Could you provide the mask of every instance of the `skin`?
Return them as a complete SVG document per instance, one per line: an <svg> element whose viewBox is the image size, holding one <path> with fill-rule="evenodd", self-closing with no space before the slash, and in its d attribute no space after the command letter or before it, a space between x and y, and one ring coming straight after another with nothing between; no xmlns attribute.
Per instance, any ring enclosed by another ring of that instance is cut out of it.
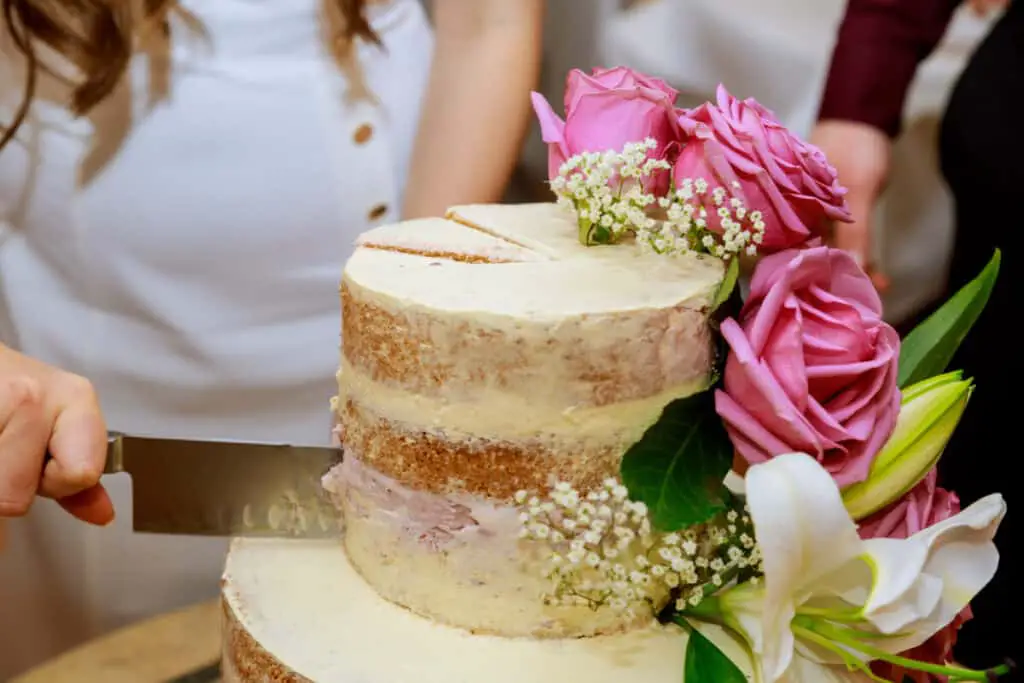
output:
<svg viewBox="0 0 1024 683"><path fill-rule="evenodd" d="M0 517L17 517L26 515L37 496L52 498L75 517L92 524L105 525L113 520L114 512L111 500L99 481L105 462L107 438L106 428L96 396L89 382L83 378L53 368L0 345Z"/></svg>
<svg viewBox="0 0 1024 683"><path fill-rule="evenodd" d="M978 15L983 16L995 11L999 11L1005 9L1010 0L969 0L967 5Z"/></svg>
<svg viewBox="0 0 1024 683"><path fill-rule="evenodd" d="M866 270L879 290L884 291L889 285L889 279L872 263L872 218L877 201L884 187L890 168L892 141L879 129L864 123L836 120L822 120L813 130L810 141L821 149L831 164L835 167L843 185L848 189L847 202L854 221L850 223L838 223L834 226L833 246L850 252Z"/></svg>
<svg viewBox="0 0 1024 683"><path fill-rule="evenodd" d="M407 218L443 215L450 205L499 201L517 161L521 144L528 130L531 113L529 94L539 77L544 0L436 0L433 4L436 35L436 49L413 156L403 215Z"/></svg>

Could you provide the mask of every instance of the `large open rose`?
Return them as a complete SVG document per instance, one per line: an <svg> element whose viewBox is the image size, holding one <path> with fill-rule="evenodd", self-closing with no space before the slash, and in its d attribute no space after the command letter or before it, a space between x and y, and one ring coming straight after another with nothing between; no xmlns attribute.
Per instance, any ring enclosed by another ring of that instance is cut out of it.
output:
<svg viewBox="0 0 1024 683"><path fill-rule="evenodd" d="M636 143L652 137L658 145L651 153L652 157L671 161L682 137L674 104L679 93L661 80L644 75L624 67L611 69L594 69L590 76L577 69L569 72L565 94L565 121L558 116L544 97L536 92L532 94L532 101L540 125L543 141L549 144L549 178L555 178L561 166L568 158L583 152L621 151L627 143ZM659 174L659 187L651 189L656 193L663 193L669 183L669 173Z"/></svg>
<svg viewBox="0 0 1024 683"><path fill-rule="evenodd" d="M831 221L852 221L845 199L846 189L838 184L836 172L818 148L801 140L782 125L771 112L752 99L738 100L719 85L716 104L706 103L692 110L681 112L680 123L688 139L673 169L677 186L687 179L695 181L702 178L709 185L708 197L718 187L742 201L747 212L760 211L765 227L764 239L759 247L763 254L795 247L815 237L823 237ZM717 212L708 211L709 228L717 231Z"/></svg>
<svg viewBox="0 0 1024 683"><path fill-rule="evenodd" d="M893 431L900 406L900 395L896 382L900 339L893 328L881 320L881 301L869 278L846 252L825 247L779 252L760 261L755 269L749 295L738 320L727 319L720 328L731 349L725 366L724 389L716 392L716 405L739 455L753 465L783 453L804 452L816 458L842 487L865 479L874 458Z"/></svg>
<svg viewBox="0 0 1024 683"><path fill-rule="evenodd" d="M959 498L953 493L945 490L937 485L937 470L932 469L925 479L898 501L860 522L858 531L861 538L905 538L958 514L961 510ZM954 648L960 627L973 617L969 605L949 624L924 643L901 655L911 659L944 665L952 661ZM874 662L871 667L875 674L887 680L902 681L908 678L915 683L930 683L934 678L923 672L903 669L884 662Z"/></svg>

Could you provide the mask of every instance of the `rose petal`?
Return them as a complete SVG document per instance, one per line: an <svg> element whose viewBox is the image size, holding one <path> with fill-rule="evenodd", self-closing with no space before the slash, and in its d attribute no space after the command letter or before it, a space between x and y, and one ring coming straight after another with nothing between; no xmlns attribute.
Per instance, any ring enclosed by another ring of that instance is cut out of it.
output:
<svg viewBox="0 0 1024 683"><path fill-rule="evenodd" d="M549 178L552 179L558 176L559 168L570 156L564 137L565 122L556 114L546 99L540 93L532 92L531 99L540 127L543 141L549 145Z"/></svg>

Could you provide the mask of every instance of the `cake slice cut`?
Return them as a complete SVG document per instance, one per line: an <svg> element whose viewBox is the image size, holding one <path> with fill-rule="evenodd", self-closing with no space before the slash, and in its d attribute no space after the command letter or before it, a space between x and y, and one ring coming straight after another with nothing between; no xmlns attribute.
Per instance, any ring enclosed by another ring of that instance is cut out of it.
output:
<svg viewBox="0 0 1024 683"><path fill-rule="evenodd" d="M546 260L544 256L523 247L476 230L468 230L463 226L453 221L440 218L427 218L382 226L359 237L356 242L357 246L401 253L433 259L444 259L467 263L504 263Z"/></svg>

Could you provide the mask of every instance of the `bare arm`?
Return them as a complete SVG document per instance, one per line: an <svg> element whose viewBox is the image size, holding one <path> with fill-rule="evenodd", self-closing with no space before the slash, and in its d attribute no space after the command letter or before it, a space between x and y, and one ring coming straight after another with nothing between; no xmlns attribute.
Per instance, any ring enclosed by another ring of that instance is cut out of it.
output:
<svg viewBox="0 0 1024 683"><path fill-rule="evenodd" d="M434 10L437 38L436 49L413 155L403 214L408 218L442 214L451 204L496 201L501 197L513 169L530 120L530 92L538 78L544 0L435 0Z"/></svg>

